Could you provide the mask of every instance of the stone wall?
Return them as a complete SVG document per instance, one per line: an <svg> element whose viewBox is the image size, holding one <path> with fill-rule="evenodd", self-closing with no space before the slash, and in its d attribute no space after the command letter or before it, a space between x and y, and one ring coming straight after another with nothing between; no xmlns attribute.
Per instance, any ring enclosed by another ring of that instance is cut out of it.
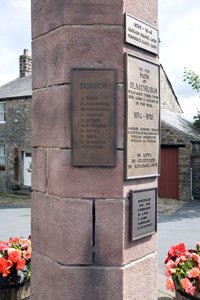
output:
<svg viewBox="0 0 200 300"><path fill-rule="evenodd" d="M161 130L161 145L173 146L177 146L178 148L178 155L179 185L179 199L182 200L189 200L190 198L190 167L191 161L190 163L191 156L192 146L191 142L186 140L181 136L179 132L171 129L163 124L162 123Z"/></svg>
<svg viewBox="0 0 200 300"><path fill-rule="evenodd" d="M21 175L22 171L20 166L21 158L21 151L31 152L31 97L27 97L27 98L7 100L4 101L5 105L5 109L6 119L5 123L0 124L0 144L4 144L6 148L6 171L0 171L0 191L9 190L13 184L22 184L22 177ZM18 163L15 155L14 157L14 149L16 146L19 150L19 156ZM19 169L19 174L17 182L16 180L16 167L20 168Z"/></svg>
<svg viewBox="0 0 200 300"><path fill-rule="evenodd" d="M160 72L160 87L161 105L161 109L167 109L173 112L180 113L182 113L182 110L180 106L177 98L175 94L172 86L162 66L161 65Z"/></svg>
<svg viewBox="0 0 200 300"><path fill-rule="evenodd" d="M200 143L194 143L193 146L192 156L191 159L192 177L192 195L194 199L196 199L200 200L200 183L199 185L200 179Z"/></svg>

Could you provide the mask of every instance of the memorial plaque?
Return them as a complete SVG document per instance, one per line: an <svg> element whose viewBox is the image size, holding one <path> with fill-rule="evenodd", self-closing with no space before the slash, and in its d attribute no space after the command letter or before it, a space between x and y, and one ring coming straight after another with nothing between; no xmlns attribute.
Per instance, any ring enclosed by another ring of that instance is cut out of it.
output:
<svg viewBox="0 0 200 300"><path fill-rule="evenodd" d="M150 25L143 22L128 14L126 14L125 17L126 38L126 42L130 44L146 50L155 54L159 54L159 41L158 30Z"/></svg>
<svg viewBox="0 0 200 300"><path fill-rule="evenodd" d="M151 190L138 191L134 191L136 192L131 191L130 216L130 239L133 241L138 239L152 234L156 232L157 230L157 189L149 189Z"/></svg>
<svg viewBox="0 0 200 300"><path fill-rule="evenodd" d="M159 152L160 110L159 72L159 66L155 64L130 55L126 55L126 95L127 100L126 123L126 135L125 164L125 175L126 179L130 179L154 176L158 176L159 164Z"/></svg>
<svg viewBox="0 0 200 300"><path fill-rule="evenodd" d="M116 164L116 134L115 130L116 104L115 102L116 98L116 73L114 69L73 69L72 72L72 166L91 166L114 167Z"/></svg>

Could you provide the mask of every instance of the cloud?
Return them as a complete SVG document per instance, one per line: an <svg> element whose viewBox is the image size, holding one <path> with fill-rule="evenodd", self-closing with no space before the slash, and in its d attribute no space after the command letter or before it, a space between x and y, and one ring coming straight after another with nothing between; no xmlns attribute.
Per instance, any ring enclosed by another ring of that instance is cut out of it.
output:
<svg viewBox="0 0 200 300"><path fill-rule="evenodd" d="M199 33L200 21L199 17L200 13L200 0L193 0L191 5L191 0L159 0L159 26L161 43L160 44L160 61L163 65L168 76L179 99L184 99L188 97L193 98L196 94L187 83L183 82L183 78L184 66L195 71L200 74L200 58L199 60L200 44Z"/></svg>
<svg viewBox="0 0 200 300"><path fill-rule="evenodd" d="M19 76L19 56L23 53L23 49L27 48L31 50L31 1L29 0L1 0L0 3L0 58L1 56L0 65L0 85L4 84L8 80L13 79Z"/></svg>
<svg viewBox="0 0 200 300"><path fill-rule="evenodd" d="M179 100L181 106L184 113L183 114L184 116L192 121L194 116L197 115L198 110L200 110L200 99L198 95L195 95L195 96L184 98L185 97L180 97Z"/></svg>

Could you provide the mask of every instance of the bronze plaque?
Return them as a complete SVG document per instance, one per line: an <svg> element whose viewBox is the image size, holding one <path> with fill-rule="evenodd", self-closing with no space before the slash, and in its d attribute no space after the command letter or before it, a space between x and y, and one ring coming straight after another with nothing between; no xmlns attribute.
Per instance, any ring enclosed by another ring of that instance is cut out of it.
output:
<svg viewBox="0 0 200 300"><path fill-rule="evenodd" d="M144 60L130 55L126 55L126 95L127 100L126 123L126 128L125 171L125 175L126 179L143 178L143 177L158 176L159 170L159 162L160 134L159 136L160 128L160 102L159 79L159 65Z"/></svg>
<svg viewBox="0 0 200 300"><path fill-rule="evenodd" d="M152 234L156 232L157 230L157 189L148 189L150 190L136 191L131 191L130 216L130 238L132 241Z"/></svg>
<svg viewBox="0 0 200 300"><path fill-rule="evenodd" d="M133 16L128 14L126 14L125 22L126 36L126 42L130 44L146 50L155 54L158 54L159 50L159 41L158 30L150 25L140 20L139 20Z"/></svg>
<svg viewBox="0 0 200 300"><path fill-rule="evenodd" d="M116 142L115 135L116 137L115 127L116 107L115 98L116 88L116 73L114 69L72 69L72 166L93 166L112 167L116 165Z"/></svg>

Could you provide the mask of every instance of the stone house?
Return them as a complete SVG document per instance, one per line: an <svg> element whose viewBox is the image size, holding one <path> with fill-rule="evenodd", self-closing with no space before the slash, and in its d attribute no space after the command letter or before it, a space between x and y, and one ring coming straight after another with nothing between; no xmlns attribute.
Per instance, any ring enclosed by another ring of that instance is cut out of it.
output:
<svg viewBox="0 0 200 300"><path fill-rule="evenodd" d="M160 163L160 176L158 179L158 195L164 197L184 200L195 199L200 199L200 188L199 184L200 170L200 131L195 128L190 121L189 121L182 116L182 110L180 106L171 84L162 66L160 67L160 81L161 103L161 140Z"/></svg>
<svg viewBox="0 0 200 300"><path fill-rule="evenodd" d="M0 191L6 191L19 188L21 186L30 188L31 184L31 109L32 87L31 71L32 69L32 62L28 50L24 50L24 54L20 56L19 61L20 77L0 87Z"/></svg>
<svg viewBox="0 0 200 300"><path fill-rule="evenodd" d="M161 114L161 140L160 163L160 175L158 179L158 194L163 197L187 200L191 198L195 198L200 199L200 187L198 183L200 174L200 132L194 128L191 123L182 117L182 110L175 94L172 86L161 64L160 71ZM20 77L1 87L0 88L0 191L10 190L21 187L31 187L31 101L32 95L31 62L31 58L27 50L24 50L24 54L20 56Z"/></svg>

